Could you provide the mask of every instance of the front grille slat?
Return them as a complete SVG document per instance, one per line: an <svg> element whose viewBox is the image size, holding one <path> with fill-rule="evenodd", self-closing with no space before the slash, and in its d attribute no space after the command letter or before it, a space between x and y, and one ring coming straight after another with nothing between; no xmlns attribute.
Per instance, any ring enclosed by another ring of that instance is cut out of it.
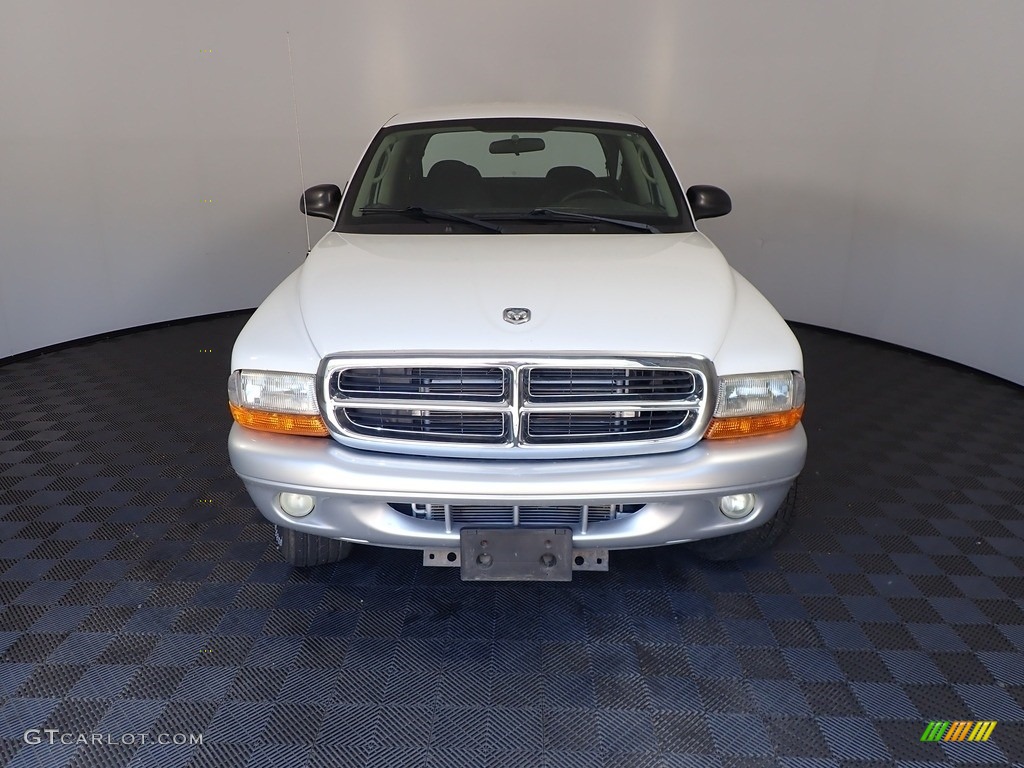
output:
<svg viewBox="0 0 1024 768"><path fill-rule="evenodd" d="M526 413L524 432L530 441L536 443L605 440L609 441L647 439L667 436L685 428L688 422L694 415L692 411L665 411L593 412L575 413L570 411L562 413Z"/></svg>
<svg viewBox="0 0 1024 768"><path fill-rule="evenodd" d="M349 368L338 372L332 387L332 395L348 398L373 398L429 400L441 400L450 399L486 402L500 402L505 398L507 389L505 372L499 367L460 367L423 366L410 368L392 367Z"/></svg>
<svg viewBox="0 0 1024 768"><path fill-rule="evenodd" d="M548 453L578 446L613 455L612 448L628 453L643 450L642 443L676 438L687 446L699 440L709 402L709 364L696 358L638 358L562 355L547 361L498 362L472 355L458 356L427 355L417 358L377 358L328 360L323 383L332 430L355 439L369 439L381 447L420 444L442 456L447 445L454 455L475 455L459 451L458 446L499 449L536 446L537 456L545 445Z"/></svg>
<svg viewBox="0 0 1024 768"><path fill-rule="evenodd" d="M387 436L397 434L407 439L430 440L436 438L456 438L469 442L501 442L507 431L507 419L503 413L362 408L341 408L344 419L353 430L361 434Z"/></svg>
<svg viewBox="0 0 1024 768"><path fill-rule="evenodd" d="M617 400L621 401L642 400L665 401L683 398L694 393L696 385L696 378L691 371L672 369L631 369L537 367L527 370L527 396L533 402L576 400L585 401Z"/></svg>

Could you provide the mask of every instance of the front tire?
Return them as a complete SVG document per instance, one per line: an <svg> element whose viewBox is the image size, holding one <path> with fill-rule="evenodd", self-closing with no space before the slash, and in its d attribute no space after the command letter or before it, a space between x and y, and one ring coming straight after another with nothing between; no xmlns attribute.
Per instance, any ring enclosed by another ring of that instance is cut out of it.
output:
<svg viewBox="0 0 1024 768"><path fill-rule="evenodd" d="M761 553L769 549L783 537L791 527L795 514L798 481L794 481L787 495L774 516L762 526L737 533L688 543L683 545L690 551L702 559L716 562L745 559Z"/></svg>
<svg viewBox="0 0 1024 768"><path fill-rule="evenodd" d="M349 542L303 533L290 528L275 525L275 538L278 550L289 564L298 567L307 567L337 562L345 559L350 554L353 544Z"/></svg>

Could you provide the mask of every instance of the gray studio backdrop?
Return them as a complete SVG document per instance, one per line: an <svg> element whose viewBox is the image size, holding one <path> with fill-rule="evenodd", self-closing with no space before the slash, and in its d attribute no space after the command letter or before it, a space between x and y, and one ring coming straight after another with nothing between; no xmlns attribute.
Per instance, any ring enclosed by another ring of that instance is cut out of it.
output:
<svg viewBox="0 0 1024 768"><path fill-rule="evenodd" d="M291 41L306 183L344 182L373 130L396 110L432 104L486 100L570 101L623 108L644 118L666 145L685 183L718 183L734 195L734 214L703 227L788 318L875 337L941 355L1024 384L1024 150L1023 47L1024 2L986 0L714 0L518 0L509 4L462 0L297 2L189 0L184 2L4 0L0 42L0 357L114 329L256 305L305 255L305 230L296 206L300 190L287 41Z"/></svg>

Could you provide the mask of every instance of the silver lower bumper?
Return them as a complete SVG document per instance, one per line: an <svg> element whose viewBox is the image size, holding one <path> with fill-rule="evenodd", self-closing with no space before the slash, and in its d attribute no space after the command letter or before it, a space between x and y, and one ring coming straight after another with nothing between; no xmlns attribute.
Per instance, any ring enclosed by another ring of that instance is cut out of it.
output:
<svg viewBox="0 0 1024 768"><path fill-rule="evenodd" d="M804 463L807 443L802 426L778 435L722 441L704 441L679 452L612 458L515 461L427 458L351 450L330 439L296 437L253 431L234 424L228 441L231 462L259 510L270 522L312 534L379 546L420 549L458 546L459 531L447 531L436 521L414 519L392 508L390 503L483 504L645 504L641 510L622 519L593 523L585 533L573 532L574 547L617 549L649 547L720 536L761 525L774 515ZM718 503L722 495L747 492L757 494L755 510L742 520L731 520L720 513ZM285 491L311 495L317 499L315 509L305 517L293 518L282 511L276 497Z"/></svg>

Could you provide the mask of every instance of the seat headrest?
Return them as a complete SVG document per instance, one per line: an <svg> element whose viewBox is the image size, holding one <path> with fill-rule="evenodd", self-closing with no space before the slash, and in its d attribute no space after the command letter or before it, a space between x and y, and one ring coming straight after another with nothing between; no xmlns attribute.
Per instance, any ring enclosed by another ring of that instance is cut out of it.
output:
<svg viewBox="0 0 1024 768"><path fill-rule="evenodd" d="M587 169L577 166L557 166L551 168L546 175L547 181L557 185L572 188L572 187L585 188L592 185L596 180L595 174Z"/></svg>
<svg viewBox="0 0 1024 768"><path fill-rule="evenodd" d="M435 163L429 170L426 179L432 183L442 182L447 183L472 182L481 180L481 174L476 168L460 161L454 160L443 160Z"/></svg>
<svg viewBox="0 0 1024 768"><path fill-rule="evenodd" d="M457 160L443 160L435 163L428 171L422 193L423 205L430 207L467 209L485 204L482 198L483 179L478 169Z"/></svg>

